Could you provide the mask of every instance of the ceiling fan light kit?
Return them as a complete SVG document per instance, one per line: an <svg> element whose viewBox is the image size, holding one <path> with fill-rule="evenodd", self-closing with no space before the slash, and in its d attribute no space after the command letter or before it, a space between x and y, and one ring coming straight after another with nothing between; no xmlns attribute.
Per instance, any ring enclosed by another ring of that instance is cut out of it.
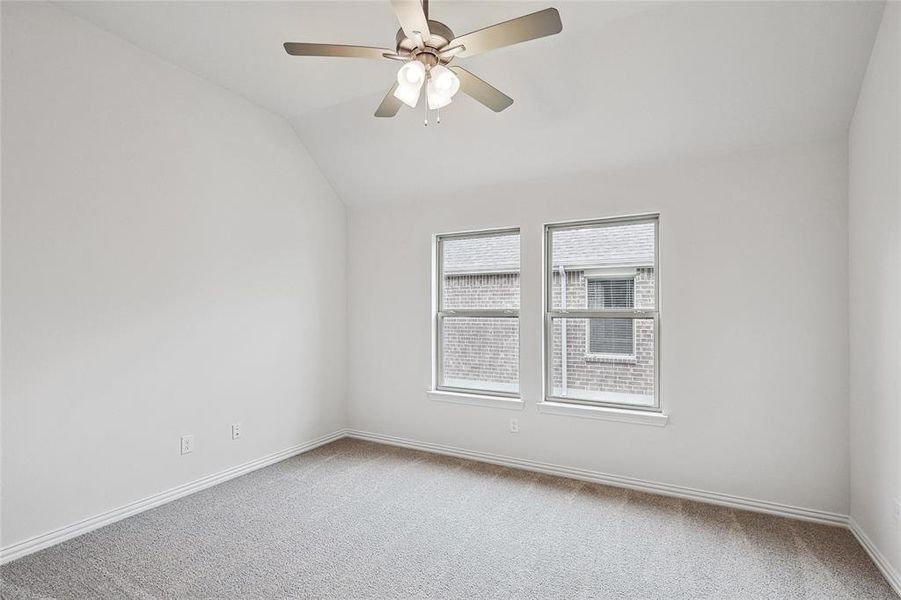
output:
<svg viewBox="0 0 901 600"><path fill-rule="evenodd" d="M428 0L390 0L402 28L397 32L395 49L326 44L290 42L283 44L287 53L296 56L318 56L398 60L404 63L399 69L396 82L388 92L375 113L375 117L394 117L403 104L415 109L424 88L426 97L426 110L437 110L450 104L455 94L461 91L497 113L512 105L513 99L460 66L447 67L454 58L465 58L491 50L559 33L563 29L559 13L554 7L500 23L457 37L448 26L438 21L428 20ZM428 124L428 112L424 123Z"/></svg>

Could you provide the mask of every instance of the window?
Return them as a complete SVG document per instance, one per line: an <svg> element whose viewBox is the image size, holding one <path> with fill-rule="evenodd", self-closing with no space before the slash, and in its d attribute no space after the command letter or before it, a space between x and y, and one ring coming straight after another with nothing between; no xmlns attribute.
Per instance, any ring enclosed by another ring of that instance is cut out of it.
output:
<svg viewBox="0 0 901 600"><path fill-rule="evenodd" d="M434 389L444 391L519 397L520 238L518 229L510 229L461 234L441 235L436 238L435 352Z"/></svg>
<svg viewBox="0 0 901 600"><path fill-rule="evenodd" d="M606 220L548 225L545 229L547 258L545 313L545 395L549 400L644 410L659 410L657 383L658 362L657 333L659 327L657 271L657 216L641 216Z"/></svg>
<svg viewBox="0 0 901 600"><path fill-rule="evenodd" d="M597 355L634 355L634 328L631 321L622 319L596 319L589 319L588 344L587 353ZM622 278L610 279L589 277L587 281L587 308L592 309L618 308L623 309L634 309L634 278Z"/></svg>

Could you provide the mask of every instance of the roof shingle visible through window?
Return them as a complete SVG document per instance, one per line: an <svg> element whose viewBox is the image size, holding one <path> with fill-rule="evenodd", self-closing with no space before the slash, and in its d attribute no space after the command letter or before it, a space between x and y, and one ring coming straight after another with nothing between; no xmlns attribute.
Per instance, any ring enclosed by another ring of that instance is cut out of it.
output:
<svg viewBox="0 0 901 600"><path fill-rule="evenodd" d="M558 230L554 232L554 265L601 267L607 265L654 265L654 223L637 223L587 228ZM520 271L520 235L501 235L453 239L443 241L444 262L443 267L444 273L484 273Z"/></svg>

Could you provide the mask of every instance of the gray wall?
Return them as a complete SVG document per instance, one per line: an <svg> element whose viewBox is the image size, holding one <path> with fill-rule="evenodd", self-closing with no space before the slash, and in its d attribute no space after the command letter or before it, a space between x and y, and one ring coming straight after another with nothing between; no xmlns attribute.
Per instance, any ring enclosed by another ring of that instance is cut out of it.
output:
<svg viewBox="0 0 901 600"><path fill-rule="evenodd" d="M901 514L901 320L901 175L901 95L898 88L901 75L901 3L888 1L850 131L850 298L851 358L850 362L851 436L851 518L893 567L896 586L901 587L901 523L896 515Z"/></svg>

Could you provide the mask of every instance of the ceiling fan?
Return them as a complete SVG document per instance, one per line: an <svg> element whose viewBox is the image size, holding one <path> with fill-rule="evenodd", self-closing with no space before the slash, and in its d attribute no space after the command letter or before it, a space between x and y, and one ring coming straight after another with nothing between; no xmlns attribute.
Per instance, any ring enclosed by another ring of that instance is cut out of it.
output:
<svg viewBox="0 0 901 600"><path fill-rule="evenodd" d="M398 71L397 79L375 112L375 117L394 117L403 103L415 109L425 87L426 110L438 110L448 105L459 90L496 112L500 112L513 104L513 99L460 66L446 66L455 58L467 58L490 50L556 34L563 30L558 10L550 8L500 23L457 37L446 24L428 18L428 0L390 0L402 28L396 33L396 49L346 45L290 42L283 44L287 53L296 56L318 56L397 60L404 63Z"/></svg>

